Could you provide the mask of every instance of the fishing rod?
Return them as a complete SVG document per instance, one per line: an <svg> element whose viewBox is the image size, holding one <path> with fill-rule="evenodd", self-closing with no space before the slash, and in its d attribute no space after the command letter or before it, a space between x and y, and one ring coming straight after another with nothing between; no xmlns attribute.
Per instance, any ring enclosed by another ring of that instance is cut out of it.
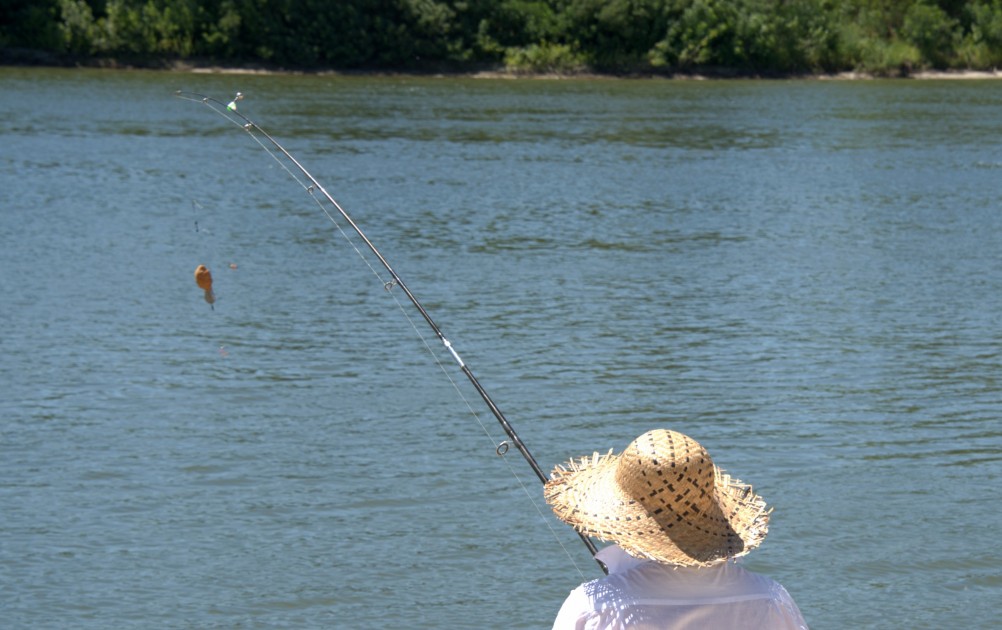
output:
<svg viewBox="0 0 1002 630"><path fill-rule="evenodd" d="M384 285L387 290L399 287L449 353L503 429L509 440L518 450L541 482L545 484L549 479L498 406L418 299L410 290L399 275L349 214L302 164L273 137L248 117L238 111L237 102L243 99L242 93L237 92L233 100L226 104L214 98L196 93L177 90L175 96L182 99L201 103L242 128L261 144L255 133L260 134L310 182L307 191L316 198L314 194L317 190L351 228L390 276L391 280ZM576 532L594 558L597 549L591 539L580 532ZM503 442L495 448L499 456L504 456L508 450L508 442ZM596 559L603 571L607 572L605 565ZM265 151L272 152L263 144ZM298 180L294 173L290 171L291 175Z"/></svg>

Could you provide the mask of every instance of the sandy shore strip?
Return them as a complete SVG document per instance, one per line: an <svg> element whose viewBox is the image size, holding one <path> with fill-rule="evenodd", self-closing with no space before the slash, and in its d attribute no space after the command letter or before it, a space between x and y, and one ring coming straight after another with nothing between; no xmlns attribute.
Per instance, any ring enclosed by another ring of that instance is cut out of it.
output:
<svg viewBox="0 0 1002 630"><path fill-rule="evenodd" d="M357 76L412 76L451 77L460 76L483 79L547 79L551 80L570 79L623 79L702 80L774 79L778 77L763 77L752 75L723 76L710 74L706 75L696 73L656 74L608 74L591 72L553 73L542 72L538 73L510 71L504 69L454 73L373 71L295 70L175 64L171 70L199 74L306 74ZM807 80L840 81L893 79L936 80L979 80L1002 79L1002 70L995 69L986 71L975 70L917 71L895 76L886 76L854 71L850 71L827 74L794 74L777 78L792 80Z"/></svg>

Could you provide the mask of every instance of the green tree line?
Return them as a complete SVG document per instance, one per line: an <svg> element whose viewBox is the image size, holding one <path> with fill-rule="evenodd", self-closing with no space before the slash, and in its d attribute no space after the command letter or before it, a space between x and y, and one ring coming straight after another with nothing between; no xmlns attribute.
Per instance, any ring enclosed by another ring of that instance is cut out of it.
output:
<svg viewBox="0 0 1002 630"><path fill-rule="evenodd" d="M262 64L281 67L380 70L464 70L489 67L528 72L657 72L812 73L856 70L883 75L922 69L991 69L1002 64L1002 0L636 0L0 0L0 49L43 52L61 60L111 60L150 64L184 61L235 65Z"/></svg>

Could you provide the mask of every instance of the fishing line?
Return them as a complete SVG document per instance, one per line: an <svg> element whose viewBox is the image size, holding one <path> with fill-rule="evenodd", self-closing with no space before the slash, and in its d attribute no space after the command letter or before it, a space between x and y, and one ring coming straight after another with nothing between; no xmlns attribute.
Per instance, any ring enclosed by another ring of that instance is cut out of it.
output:
<svg viewBox="0 0 1002 630"><path fill-rule="evenodd" d="M282 145L255 123L237 110L237 102L244 98L239 91L233 100L226 105L211 97L179 90L174 94L179 98L203 104L232 123L241 128L297 182L302 186L387 291L428 351L492 443L496 444L495 451L501 458L582 578L586 577L545 516L525 484L505 456L511 444L516 446L541 482L545 483L548 479L498 407L428 313L379 251L350 216L326 190ZM431 328L501 425L510 441L497 441L490 432L411 316L392 290L398 286ZM334 207L338 214L352 229L392 278L386 280L325 205L324 200ZM578 531L579 537L594 557L598 550L588 537ZM286 162L292 163L298 173L292 170ZM605 572L607 567L596 560Z"/></svg>

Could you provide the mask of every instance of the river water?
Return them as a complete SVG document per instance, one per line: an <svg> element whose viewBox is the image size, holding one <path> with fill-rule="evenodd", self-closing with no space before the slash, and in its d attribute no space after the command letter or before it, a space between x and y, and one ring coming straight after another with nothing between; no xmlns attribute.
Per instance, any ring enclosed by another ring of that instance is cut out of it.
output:
<svg viewBox="0 0 1002 630"><path fill-rule="evenodd" d="M720 466L753 485L775 509L769 539L743 562L785 584L813 628L993 627L1002 591L998 490L1002 468L1002 223L1002 83L990 81L704 82L216 75L128 71L1 69L0 79L0 527L0 613L9 628L223 628L548 627L568 590L600 573L575 535L549 515L535 477L517 452L494 453L504 434L450 358L396 288L389 291L300 186L245 133L202 105L172 97L181 88L227 100L241 90L240 109L285 144L351 214L426 307L546 470L572 456L622 448L643 430L668 426L701 440ZM206 305L192 275L198 263L213 270L217 302Z"/></svg>

